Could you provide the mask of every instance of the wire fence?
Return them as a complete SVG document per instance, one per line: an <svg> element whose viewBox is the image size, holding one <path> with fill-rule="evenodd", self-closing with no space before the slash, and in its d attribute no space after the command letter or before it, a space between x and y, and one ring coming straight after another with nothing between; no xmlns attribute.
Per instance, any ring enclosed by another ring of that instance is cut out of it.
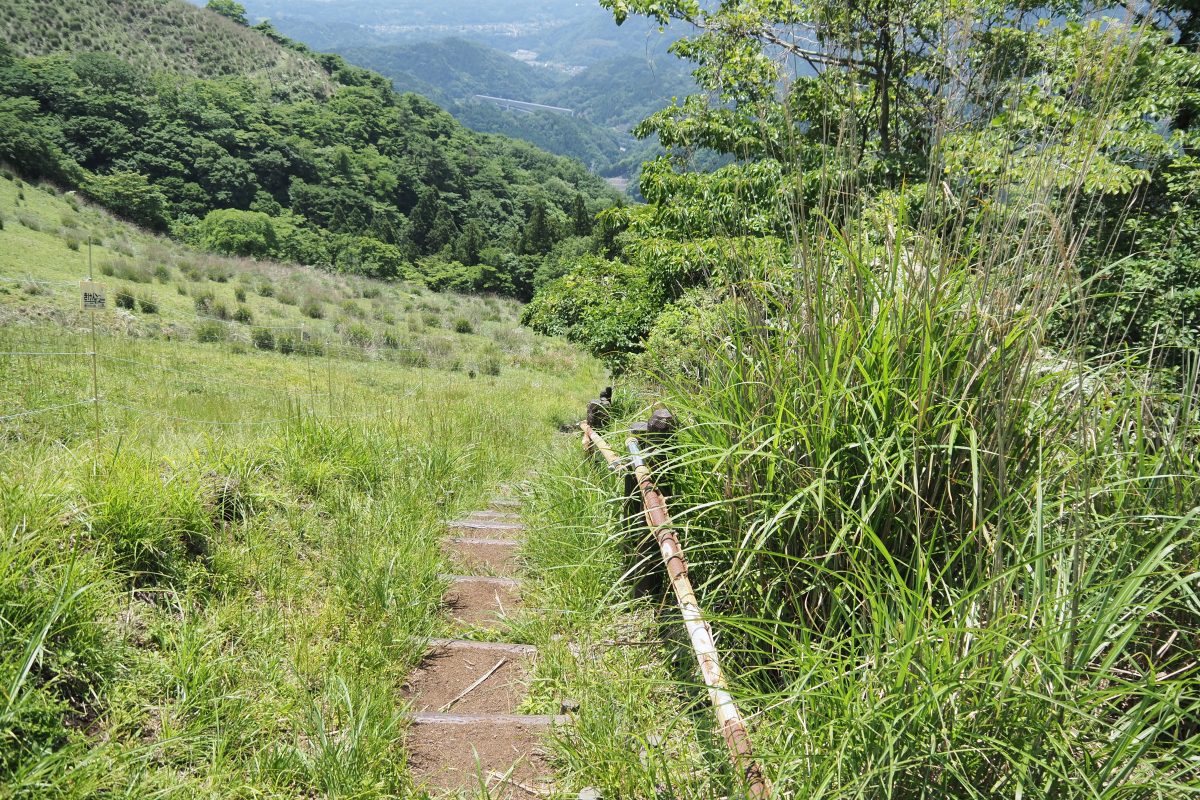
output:
<svg viewBox="0 0 1200 800"><path fill-rule="evenodd" d="M18 325L3 330L0 354L0 386L14 389L0 393L0 436L10 426L90 407L98 440L107 415L137 415L185 424L229 428L260 428L285 424L299 413L320 414L331 420L357 420L388 414L387 408L356 414L344 385L333 377L335 361L393 361L404 367L424 367L437 362L454 371L464 367L450 342L422 338L418 347L398 332L363 334L370 323L361 319L289 323L209 313L198 305L180 320L159 317L156 309L137 315L142 321L163 320L162 336L153 337L160 344L186 338L201 342L230 342L237 352L272 351L297 356L302 372L230 373L196 368L183 356L140 350L137 337L122 338L118 344L109 336L97 338L97 312L78 305L91 329L79 331L78 317L57 314L70 305L56 301L56 313L43 318L63 324L58 337ZM22 286L27 294L79 302L85 280L51 280L13 274L0 276L0 285ZM106 301L130 311L122 299L138 289L125 286ZM189 413L189 399L192 394L204 397L204 414ZM175 395L158 391L163 383L192 381L193 385L175 386ZM106 328L127 327L132 318L120 313ZM203 327L217 325L225 329L210 340L202 338ZM115 395L113 384L117 372L127 390ZM287 407L287 415L269 411ZM141 385L126 383L133 375ZM256 411L268 414L247 419ZM86 280L93 280L90 264Z"/></svg>
<svg viewBox="0 0 1200 800"><path fill-rule="evenodd" d="M346 422L386 416L393 412L389 404L363 413L346 412L348 392L334 383L332 358L325 358L326 370L316 370L311 363L297 362L308 367L303 375L264 381L242 374L236 376L167 364L147 357L140 358L104 352L97 339L96 349L46 348L0 349L0 385L10 386L27 401L39 397L45 404L8 411L0 405L0 425L5 426L86 406L96 406L97 437L101 423L100 411L110 410L179 423L217 428L268 428L293 422L302 414L319 415L331 421ZM251 419L210 418L171 411L169 405L187 397L155 381L154 374L201 384L207 404L219 401L244 411L266 405L277 408L285 406L289 413ZM158 392L167 394L161 406L115 399L99 389L119 369L127 381L132 374L146 387L143 398ZM63 392L63 374L75 379L76 390L90 389L90 397L49 398L45 395ZM327 354L362 358L362 348L328 347ZM24 360L28 365L23 373L11 368L12 363ZM137 340L125 340L123 348L137 347ZM87 388L89 364L94 370ZM54 384L52 390L43 389L46 383Z"/></svg>

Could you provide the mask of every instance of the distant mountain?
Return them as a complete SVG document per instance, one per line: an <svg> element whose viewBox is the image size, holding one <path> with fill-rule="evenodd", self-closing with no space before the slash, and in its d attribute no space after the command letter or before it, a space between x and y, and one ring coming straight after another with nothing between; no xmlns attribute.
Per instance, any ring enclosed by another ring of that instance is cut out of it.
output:
<svg viewBox="0 0 1200 800"><path fill-rule="evenodd" d="M618 27L596 0L446 0L436 3L418 0L244 0L251 20L266 20L283 33L314 48L338 53L353 63L378 72L392 80L397 90L417 93L433 99L474 130L522 139L555 153L579 159L599 175L632 180L644 161L661 151L655 142L640 142L631 137L634 125L671 102L696 90L687 66L666 51L680 32L673 27L665 31L638 18ZM478 102L475 95L489 95L572 109L574 117L545 112L519 113Z"/></svg>
<svg viewBox="0 0 1200 800"><path fill-rule="evenodd" d="M337 52L351 62L378 72L390 78L398 90L421 93L443 105L469 99L478 94L493 95L537 102L563 85L569 78L565 74L548 68L532 66L509 55L479 43L457 38L450 38L434 42L423 42L403 45L338 48Z"/></svg>
<svg viewBox="0 0 1200 800"><path fill-rule="evenodd" d="M638 122L668 104L672 98L694 91L694 83L683 64L667 54L620 56L576 70L573 75L554 67L536 66L477 42L452 37L434 42L344 48L337 51L350 61L390 77L398 90L424 94L445 107L460 121L475 130L523 139L547 150L581 160L594 171L605 176L628 178L635 176L642 162L656 151L655 143L635 141L630 131ZM480 94L568 108L575 116L543 111L531 113L513 112L476 99Z"/></svg>
<svg viewBox="0 0 1200 800"><path fill-rule="evenodd" d="M339 51L364 46L389 46L456 37L479 42L507 53L523 50L537 51L546 60L584 67L620 55L634 55L645 52L647 40L660 41L669 38L643 20L632 20L618 29L609 13L594 0L489 0L345 0L243 0L253 22L268 18L282 31L318 49Z"/></svg>

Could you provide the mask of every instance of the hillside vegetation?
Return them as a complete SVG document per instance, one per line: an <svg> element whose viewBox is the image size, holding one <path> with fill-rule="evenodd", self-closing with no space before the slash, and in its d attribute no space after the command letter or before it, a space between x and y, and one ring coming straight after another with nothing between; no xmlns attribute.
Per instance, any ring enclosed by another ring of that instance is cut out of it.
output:
<svg viewBox="0 0 1200 800"><path fill-rule="evenodd" d="M0 796L17 800L92 800L97 797L410 797L415 791L405 763L402 682L424 652L427 637L445 634L439 603L447 567L435 543L443 522L486 500L501 483L520 479L601 376L597 366L572 348L520 329L513 300L433 294L423 286L320 273L299 266L211 256L134 227L72 196L9 176L0 178L0 519ZM86 277L89 238L98 280L107 284L110 308L97 314L97 338L79 307L79 279Z"/></svg>
<svg viewBox="0 0 1200 800"><path fill-rule="evenodd" d="M69 4L47 0L4 0L0 36L18 52L28 56L45 56L61 53L79 54L92 52L116 54L146 74L166 72L189 78L214 79L237 76L263 86L275 97L325 97L333 93L335 84L323 67L303 55L278 47L275 43L225 17L186 4L153 0L123 0L117 3L100 0L73 0Z"/></svg>
<svg viewBox="0 0 1200 800"><path fill-rule="evenodd" d="M285 56L320 69L337 89L331 95L279 97L275 84L253 80L254 73L196 79L190 55L179 56L186 63L161 65L140 56L146 45L123 45L139 37L120 20L140 12L136 3L106 17L109 35L103 53L81 49L30 58L0 46L0 158L34 178L48 178L81 191L133 221L225 254L277 258L371 277L424 279L430 286L529 296L541 261L558 242L575 234L576 218L588 217L612 202L613 194L581 165L505 138L472 134L437 107L416 95L397 95L381 76L350 66L337 56L314 55L265 26L253 31L216 13L173 0L156 6L159 17L174 9L170 24L210 41L228 39L232 47L248 36L255 46L242 48L244 59L261 52L260 73ZM16 17L9 23L17 45L38 39L46 23L39 17ZM45 17L70 30L71 17ZM193 16L216 22L188 26ZM224 36L230 25L240 29L235 37ZM197 48L177 48L163 53L188 53Z"/></svg>
<svg viewBox="0 0 1200 800"><path fill-rule="evenodd" d="M602 0L619 21L632 14L681 29L701 93L667 106L646 125L674 153L710 146L738 159L715 172L689 171L667 157L647 165L641 177L646 204L605 212L594 252L540 290L523 317L538 330L568 334L620 372L609 441L620 448L628 425L664 404L680 423L670 442L645 450L669 499L689 571L776 797L1160 800L1195 797L1200 781L1200 322L1198 18L1187 4L1099 19L1090 4L1060 4L1042 20L1018 4L865 3ZM674 667L661 695L630 683L668 757L643 756L654 779L621 767L630 757L607 731L640 724L596 708L565 739L574 786L601 785L621 796L712 780L694 796L742 796L744 779L719 749L696 768L687 745L697 724L717 735L687 644L644 668ZM608 532L606 553L637 569L627 544L646 529L622 498L630 489L601 464L566 464L540 482L539 493L568 502L585 523L549 514L549 538L570 541L580 529ZM626 608L641 609L628 579L611 590ZM689 692L697 708L681 714L667 686Z"/></svg>
<svg viewBox="0 0 1200 800"><path fill-rule="evenodd" d="M10 175L0 185L0 325L52 323L77 331L86 326L86 315L79 310L78 282L88 276L89 240L96 279L106 284L115 311L100 318L102 331L141 338L200 341L219 351L273 350L298 357L328 355L467 373L492 374L515 367L550 370L578 362L569 349L538 337L518 324L519 305L501 298L432 293L423 286L316 272L291 265L216 256L183 247L164 237L141 231L72 196L28 185Z"/></svg>

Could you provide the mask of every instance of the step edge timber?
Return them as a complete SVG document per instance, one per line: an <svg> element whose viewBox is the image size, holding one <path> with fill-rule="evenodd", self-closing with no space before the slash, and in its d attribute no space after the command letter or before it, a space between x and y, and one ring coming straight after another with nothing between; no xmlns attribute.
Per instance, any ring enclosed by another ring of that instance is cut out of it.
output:
<svg viewBox="0 0 1200 800"><path fill-rule="evenodd" d="M518 540L469 537L450 537L445 540L452 544L484 545L513 548L519 547L522 543Z"/></svg>
<svg viewBox="0 0 1200 800"><path fill-rule="evenodd" d="M441 649L454 650L477 650L490 652L505 653L517 656L536 656L539 650L536 646L525 644L435 638L426 640L426 646L431 650Z"/></svg>
<svg viewBox="0 0 1200 800"><path fill-rule="evenodd" d="M521 587L522 583L521 579L508 577L457 575L443 574L438 576L440 580L446 581L452 584L473 583L479 583L516 588Z"/></svg>
<svg viewBox="0 0 1200 800"><path fill-rule="evenodd" d="M449 528L515 531L525 530L525 525L515 521L481 520L460 519L458 520L445 521L444 525Z"/></svg>
<svg viewBox="0 0 1200 800"><path fill-rule="evenodd" d="M457 714L449 713L418 712L405 715L411 725L463 725L486 724L517 724L535 727L552 727L570 724L571 718L566 715L528 715L506 714Z"/></svg>

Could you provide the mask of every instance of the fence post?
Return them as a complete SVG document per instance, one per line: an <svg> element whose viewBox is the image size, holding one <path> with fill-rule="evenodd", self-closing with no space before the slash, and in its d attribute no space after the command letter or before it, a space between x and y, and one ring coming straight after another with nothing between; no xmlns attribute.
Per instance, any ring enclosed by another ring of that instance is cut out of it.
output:
<svg viewBox="0 0 1200 800"><path fill-rule="evenodd" d="M96 455L99 459L101 427L100 409L98 387L98 352L95 309L90 309L91 363L94 419L94 432ZM88 242L88 283L94 282L93 251L92 236L89 231ZM94 459L92 468L95 468L96 461Z"/></svg>

